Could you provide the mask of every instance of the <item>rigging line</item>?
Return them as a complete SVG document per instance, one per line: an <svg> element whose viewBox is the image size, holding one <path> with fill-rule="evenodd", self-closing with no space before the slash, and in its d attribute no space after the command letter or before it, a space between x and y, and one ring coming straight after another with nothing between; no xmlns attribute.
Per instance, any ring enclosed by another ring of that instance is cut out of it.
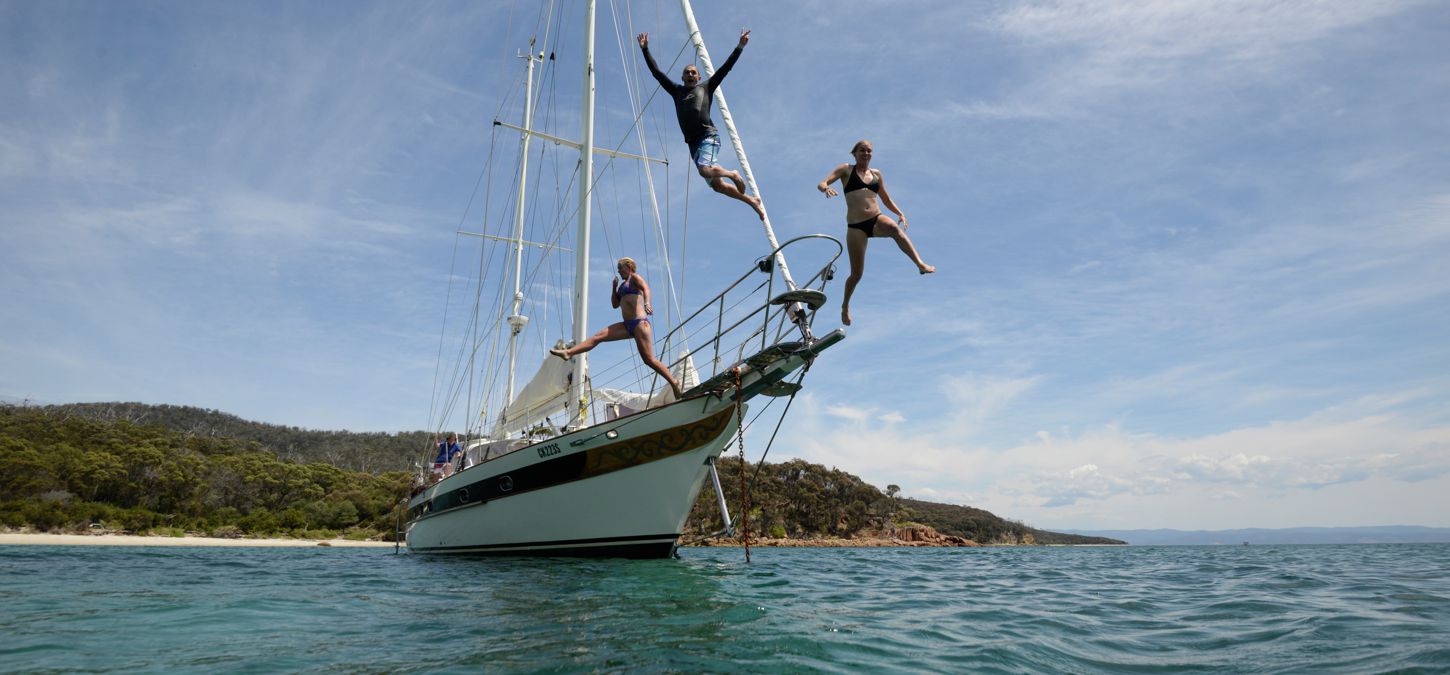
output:
<svg viewBox="0 0 1450 675"><path fill-rule="evenodd" d="M496 326L492 324L486 332L479 334L481 319L482 295L484 280L484 271L487 261L492 259L492 250L487 257L482 252L488 248L480 244L480 251L477 290L475 294L471 326L473 336L471 350L461 348L459 367L467 369L465 405L471 411L474 407L474 375L476 370L479 345L490 337L494 336L494 345L489 349L490 359L497 349L497 335L494 331ZM514 78L510 92L503 97L493 119L498 119L506 107L515 100L520 88L520 78ZM486 235L491 216L492 186L493 171L489 170L489 187L486 193L486 202L482 219L482 230ZM478 419L485 416L491 397L491 390L485 389L480 395ZM490 153L490 167L492 166L493 152L492 148L496 146L498 127L494 126L492 130L493 140ZM455 396L464 388L461 381L459 386L455 391ZM462 356L463 350L468 352L466 363ZM472 421L467 425L472 428Z"/></svg>
<svg viewBox="0 0 1450 675"><path fill-rule="evenodd" d="M588 189L592 196L596 191L601 178L607 171L609 167L617 158L612 157L600 163L601 167L597 172L600 177L589 176L589 182ZM565 222L572 222L577 216L579 212L579 206L574 206L572 211L568 212L568 216ZM579 179L582 187L584 178L579 176L580 171L577 166L572 174ZM573 182L571 179L571 186Z"/></svg>
<svg viewBox="0 0 1450 675"><path fill-rule="evenodd" d="M496 147L497 135L493 133L488 154L461 216L456 230L462 230L474 203L477 198L480 185L483 185L485 175L490 178L488 185L491 185L491 168ZM455 238L454 259L453 265L450 269L449 289L445 296L444 322L440 329L440 343L435 370L434 395L438 396L442 362L443 345L447 330L447 317L452 295L453 278L456 268L457 242ZM451 401L440 410L436 404L430 406L430 418L436 413L440 414L438 421L440 425L445 422L453 407ZM484 219L487 217L490 189L485 187ZM501 98L499 110L505 106L512 95L507 95ZM513 92L517 92L517 81L515 81Z"/></svg>
<svg viewBox="0 0 1450 675"><path fill-rule="evenodd" d="M690 337L697 337L712 331L716 332L715 336L704 342L704 346L715 345L714 355L710 358L715 367L719 367L719 357L723 355L728 357L730 353L741 349L745 342L750 340L760 333L762 329L755 329L737 344L729 344L724 340L724 336L745 325L745 321L755 314L760 313L759 308L740 318L736 318L736 310L766 285L762 282L757 287L742 295L728 306L722 303L720 314L721 318L718 325L705 321L697 324L695 328L685 332L680 336L665 336L669 339L686 339ZM732 322L729 326L722 325L724 316L729 316ZM678 363L680 358L669 364L672 366ZM712 374L718 372L712 369Z"/></svg>
<svg viewBox="0 0 1450 675"><path fill-rule="evenodd" d="M439 347L435 367L434 386L434 400L430 405L430 421L435 413L439 415L437 419L440 429L452 409L451 403L439 403L443 348L448 328L448 318L458 261L458 237L455 236L447 289L445 296L444 316L440 330ZM470 211L485 177L491 175L490 170L496 146L496 134L489 144L489 150L455 230L461 230L466 222ZM486 187L485 195L489 194Z"/></svg>
<svg viewBox="0 0 1450 675"><path fill-rule="evenodd" d="M668 255L672 231L667 225L673 221L671 214L673 192L670 172L669 143L661 143L664 155L665 205L663 236L667 270L671 268ZM685 302L683 280L686 273L686 261L682 247L680 259L680 285L675 288L673 274L669 277L672 302L665 307L676 315L666 321L669 326L674 326L679 317L684 316L683 307ZM633 105L637 105L641 111L637 115L637 119L643 119L643 110L648 110L661 88L651 88L649 97L642 105L638 104L639 92L643 87L633 88L630 97ZM630 67L626 68L626 73L634 73L636 80L642 82L646 79L639 75L639 60L642 54L626 44L625 51L630 54L629 61ZM654 185L651 169L649 183L657 230L660 218L657 195L653 194ZM627 38L631 38L637 33L632 20L632 4L626 0L626 15L629 21L629 29L626 33ZM665 138L668 134L661 130L660 115L651 116L656 138ZM678 61L688 43L683 43L670 64L671 70ZM643 146L643 126L640 122L640 138ZM657 6L655 13L659 17L659 11ZM688 227L688 221L683 226Z"/></svg>
<svg viewBox="0 0 1450 675"><path fill-rule="evenodd" d="M544 18L545 31L543 40L540 47L541 52L547 45L552 55L552 47L550 41L550 37L553 32L554 26L554 22ZM550 0L546 9L543 13L551 18L555 16L555 4L554 0ZM558 16L559 20L562 21L562 12ZM538 96L542 96L542 92L538 92ZM537 23L535 31L537 34ZM550 62L554 61L551 57Z"/></svg>
<svg viewBox="0 0 1450 675"><path fill-rule="evenodd" d="M577 210L577 206L565 217L566 202L563 198L568 193L579 173L579 165L577 161L569 172L570 178L568 184L562 192L559 188L559 176L565 173L559 169L558 153L550 153L553 160L553 170L550 174L555 177L554 222L553 234L547 238L548 245L556 245L560 240ZM558 78L556 75L549 77L550 87L549 105L545 108L546 126L552 128L555 124L553 120L556 110ZM546 72L552 73L556 71L557 61L551 58ZM529 283L533 283L539 271L537 267L530 270ZM560 327L567 334L567 327Z"/></svg>
<svg viewBox="0 0 1450 675"><path fill-rule="evenodd" d="M535 179L533 196L530 206L530 212L526 220L526 230L532 235L535 225L543 216L540 197L543 188L542 167L546 167L546 160L552 153L547 154L547 148L542 144L537 148L538 156L538 163L541 168L540 175ZM553 299L547 290L537 298L535 293L529 293L525 298L526 305L533 314L537 309L546 319L549 315L549 301ZM536 346L543 348L546 343L544 339L544 331L537 328L529 333L530 337L534 338ZM552 255L546 250L540 254L534 265L547 265L552 263Z"/></svg>
<svg viewBox="0 0 1450 675"><path fill-rule="evenodd" d="M466 361L468 394L466 398L467 406L471 411L474 407L473 398L475 367L478 361L479 350L485 342L489 344L488 358L483 361L488 364L480 388L482 392L477 415L472 418L480 423L486 418L488 407L502 370L495 364L501 332L499 326L504 304L507 300L506 290L501 283L497 288L497 306L500 308L486 330L480 333L483 303L482 294L485 279L484 270L491 267L490 263L497 254L498 247L490 247L481 239L479 252L478 289L475 297L472 326L474 334L471 351L464 349L468 354ZM486 235L492 215L491 201L493 195L492 178L495 172L491 171L488 192L489 206L484 207L483 230ZM500 127L494 126L492 130L496 144ZM456 391L461 391L463 387L461 382ZM465 362L464 358L460 354L460 363ZM516 164L515 179L518 175L518 168ZM510 254L505 252L506 262Z"/></svg>
<svg viewBox="0 0 1450 675"><path fill-rule="evenodd" d="M439 330L439 344L436 359L428 419L428 426L432 427L435 421L434 414L440 412L440 383L443 360L442 356L446 339L449 311L458 262L459 246L459 237L455 235L446 289L442 321ZM487 160L481 170L455 230L461 230L467 219L467 215L487 172ZM439 417L447 417L445 412ZM443 420L438 418L440 425Z"/></svg>
<svg viewBox="0 0 1450 675"><path fill-rule="evenodd" d="M496 288L494 306L498 309L493 313L486 332L478 341L488 340L489 347L485 361L486 375L480 385L481 391L477 417L480 421L480 427L485 418L502 370L498 363L498 352L502 338L501 324L505 306L511 298L505 287L505 283L501 281ZM491 247L485 239L480 241L480 261L478 275L479 286L474 309L477 323L475 329L482 325L483 290L486 270L500 248L504 248L504 263L501 269L506 272L514 252L506 247ZM473 410L472 395L472 375L477 369L474 360L477 354L477 348L471 357L469 370L470 378L469 409ZM509 185L515 185L522 169L520 163L516 163ZM502 206L504 213L509 213L508 207L518 198L510 192L510 197ZM483 231L486 235L489 230L488 224L492 209L485 211ZM500 131L495 125L492 130L495 135ZM501 215L500 223L508 219ZM490 173L490 187L494 174ZM490 200L493 191L489 189ZM500 229L508 227L499 224Z"/></svg>
<svg viewBox="0 0 1450 675"><path fill-rule="evenodd" d="M560 176L565 174L559 152L549 152L550 177L553 177L552 227L561 229L565 226L560 219L565 196L560 187ZM551 56L546 71L549 75L549 93L548 104L545 108L545 126L552 129L557 127L558 99L558 61ZM568 287L563 266L556 263L554 255L546 255L541 258L540 267L530 270L530 284L534 283L537 273L553 274L553 282L549 290ZM550 304L544 307L545 316L554 319L554 335L569 335L568 319L563 312L556 313L549 311L549 307L558 300L551 294L546 297ZM535 336L541 349L550 343L543 330L535 330ZM540 239L558 241L562 236L562 231ZM543 200L537 200L542 212ZM538 184L544 183L541 175ZM544 229L545 235L550 230ZM558 21L562 21L562 13Z"/></svg>
<svg viewBox="0 0 1450 675"><path fill-rule="evenodd" d="M626 46L621 38L618 19L619 15L614 2L611 0L611 14L614 18L616 40L634 122L631 127L639 143L641 155L648 156L648 146L644 134L644 125L640 123L646 106L639 105L638 98L641 87L636 84L636 80L643 80L638 75L638 59L635 51ZM674 284L669 257L667 238L661 222L657 195L654 188L652 168L648 162L643 162L645 182L649 189L649 200L655 233L663 251L665 276L669 284L670 298L675 311L679 313L679 301ZM633 26L631 20L629 35L632 35ZM658 90L650 95L651 102ZM666 326L672 325L667 317ZM632 19L632 13L628 16Z"/></svg>
<svg viewBox="0 0 1450 675"><path fill-rule="evenodd" d="M640 122L644 114L662 89L654 88L642 106L638 104L639 92L641 88L634 85L635 80L644 81L638 74L639 66L639 55L634 50L621 46L621 61L625 63L625 80L630 92L630 98L634 120L630 130L635 131L641 146L641 154L647 155L644 149L646 145L643 134L643 126ZM666 270L671 267L668 257L668 229L662 226L658 203L658 197L655 193L651 166L646 162L644 167L650 192L650 202L653 208L652 215L657 236L664 242L664 251ZM682 294L674 285L673 275L669 275L668 279L670 283L671 298L674 304L673 311L683 316ZM687 40L677 52L668 69L672 69L690 44ZM630 54L630 58L623 57L624 52ZM620 34L616 23L616 37ZM636 75L633 79L628 75L632 72ZM666 171L666 179L668 185L668 171ZM684 272L682 266L681 273L682 279Z"/></svg>
<svg viewBox="0 0 1450 675"><path fill-rule="evenodd" d="M660 231L659 225L657 197L653 195L653 183L651 178L648 182L652 196L655 215L657 237ZM591 177L592 182L597 185L603 178L604 174L609 172L612 168L613 158L611 158L605 165L600 172L599 177ZM634 120L631 126L634 130L639 128L640 113L635 109L633 116ZM591 195L593 195L597 203L601 203L597 194L598 190L591 190ZM642 146L644 145L643 141L642 130L637 130L636 133L641 139ZM671 286L673 286L673 278L667 274L666 278L670 279ZM531 270L530 279L532 280L535 272ZM621 140L616 148L622 147L623 141ZM675 302L678 306L678 296L675 294ZM632 96L631 100L632 106L636 97ZM607 227L603 231L607 234L609 231ZM617 27L617 11L615 12ZM683 53L684 49L682 46L680 53ZM648 163L646 163L646 168L648 171ZM617 28L616 35L619 35ZM604 212L601 207L600 212ZM628 76L625 80L628 81ZM607 242L609 237L606 237Z"/></svg>
<svg viewBox="0 0 1450 675"><path fill-rule="evenodd" d="M553 225L549 235L544 239L547 246L556 246L561 240L570 222L564 217L565 201L562 197L570 191L568 187L561 191L559 185L559 176L563 173L560 169L557 153L549 153L552 163L550 175L554 176L555 190ZM544 126L551 127L556 107L558 77L549 77L550 93L548 105L543 107ZM541 264L530 268L525 282L530 285L536 282L539 274L546 269L556 269L548 264L550 256L546 256ZM577 161L571 171L568 186L572 186L579 172ZM552 73L555 69L556 61L551 59L546 71ZM542 204L544 200L535 199L536 207ZM541 157L546 148L540 145ZM543 184L541 178L536 185ZM564 327L560 326L561 330L568 332Z"/></svg>
<svg viewBox="0 0 1450 675"><path fill-rule="evenodd" d="M550 39L554 26L552 19L554 15L554 1L550 0L546 9L541 10L541 16L536 25L536 35L538 22L543 24L545 29L543 40L537 46L540 56L551 48ZM540 70L538 77L541 86L533 92L534 100L529 102L524 109L532 108L538 113L538 103L543 100L544 93L543 80L554 72L553 66L556 62L551 56L544 61L545 65ZM534 183L534 198L529 204L530 211L524 219L525 223L532 224L539 215L539 194L542 189L543 180L536 179ZM541 143L537 151L541 168L544 164L545 148ZM530 40L530 52L526 55L530 60L534 59L534 41ZM524 296L530 305L534 305L531 294ZM542 336L542 331L535 330L531 332ZM523 251L518 251L519 258L523 258ZM550 100L552 101L554 91L550 90ZM532 128L532 120L528 120L530 128ZM522 231L519 236L524 237ZM520 267L524 261L520 260ZM556 81L550 77L551 82Z"/></svg>
<svg viewBox="0 0 1450 675"><path fill-rule="evenodd" d="M798 387L790 396L783 411L781 413L765 449L752 474L752 481L757 477L761 469L785 418L793 402L800 390L799 385L803 384L804 378L812 365L812 361L807 361L804 365L797 379L796 383Z"/></svg>
<svg viewBox="0 0 1450 675"><path fill-rule="evenodd" d="M438 397L440 392L439 381L441 374L442 354L446 330L448 305L450 305L454 274L450 272L449 292L445 300L445 317L444 326L440 328L440 341L434 381L434 400L430 407L430 418L437 412L440 428L452 413L459 393L463 390L463 378L455 379L456 386L452 388L452 395L445 397L446 403L441 412ZM460 375L458 371L466 368L469 393L466 399L468 407L472 408L473 372L479 344L491 334L495 335L495 345L493 351L496 351L497 334L492 329L480 336L476 332L479 327L479 309L481 297L476 295L474 310L468 323L475 335L472 341L474 347L470 353L467 348L467 342L461 344L459 358L455 363L455 376ZM487 167L493 164L497 135L490 145L489 156L484 169L480 174L460 222L458 229L462 229L462 224L467 218L467 214L477 196L478 186L482 183L484 174L490 176L489 186L491 186L491 173ZM495 119L514 97L518 90L518 82L517 79L510 93L502 97L495 115ZM547 44L554 25L542 17L553 16L553 1L547 10L541 14L541 21L546 27L545 44ZM504 35L510 34L516 3L510 7ZM490 195L490 199L486 201L484 209L484 222L487 223L490 209L488 203L491 199L491 189L485 192ZM480 256L479 291L483 280L481 271L485 262L484 256ZM486 411L488 398L486 394L481 408ZM454 265L456 266L457 242L455 237ZM463 357L464 352L469 354L467 360Z"/></svg>
<svg viewBox="0 0 1450 675"><path fill-rule="evenodd" d="M633 110L633 118L629 129L621 136L621 140L614 146L614 150L617 152L623 147L624 141L630 131L633 131L640 126L640 120L643 114L642 110ZM606 166L611 166L618 158L611 156L602 163ZM598 184L598 179L591 177L591 191L594 191L594 186ZM651 93L650 101L658 94L658 89ZM627 86L630 81L627 74L629 69L625 68ZM685 52L683 46L676 58L677 61L681 53ZM619 34L617 23L616 24L616 31L617 43ZM631 101L633 102L636 96L631 95ZM604 170L605 169L601 169L601 176ZM654 184L651 182L651 190ZM621 60L626 61L622 56ZM634 91L633 86L630 91ZM648 106L648 100L645 105Z"/></svg>
<svg viewBox="0 0 1450 675"><path fill-rule="evenodd" d="M479 406L479 413L476 419L480 422L487 419L488 411L491 406L490 400L498 386L499 379L502 375L503 369L497 365L497 354L502 336L502 331L497 317L501 317L505 306L512 298L501 283L498 287L497 305L499 309L494 321L490 323L487 332L475 337L473 350L468 360L472 365L476 361L479 349L485 341L489 344L488 357L485 362L489 364L484 379L482 400ZM491 248L489 256L480 255L480 267L479 280L481 293L483 281L483 269L496 253L498 248ZM542 81L553 70L554 59L550 58L539 76ZM482 299L480 294L475 303L475 317L481 316ZM544 21L548 31L552 31L553 26L552 22ZM470 364L468 368L471 384L474 368ZM469 408L472 409L472 387L470 383ZM505 264L512 259L512 251L506 254ZM533 205L535 215L540 202L536 200ZM541 86L537 96L542 97L544 92ZM542 158L545 149L542 145L539 150ZM537 192L542 181L535 182ZM488 222L489 216L486 209L485 224ZM517 166L514 176L517 180L518 172ZM550 101L553 97L553 90L550 91ZM548 15L552 15L552 4ZM548 43L548 32L544 44ZM552 77L549 82L557 82ZM513 100L513 96L508 96L508 100ZM514 91L518 92L516 83ZM477 327L481 322L473 324ZM543 114L548 115L547 109Z"/></svg>
<svg viewBox="0 0 1450 675"><path fill-rule="evenodd" d="M685 177L681 184L685 206L682 219L680 285L675 297L677 298L677 310L682 317L684 313L685 282L688 269L683 262L687 260L685 244L688 240L689 226L690 177L689 173L693 166L693 162L687 161L682 163ZM671 71L679 62L690 42L687 38L681 45L665 72ZM660 125L656 117L657 136L664 137L667 132L659 130ZM649 106L659 90L657 88L645 105ZM666 172L668 186L669 174ZM667 205L672 204L667 200Z"/></svg>
<svg viewBox="0 0 1450 675"><path fill-rule="evenodd" d="M758 185L744 149L744 145L733 119L724 87L716 89L717 105L723 124L741 167L741 172L749 192L753 191L761 206L761 223L768 243L780 270L782 279L789 291L797 288L780 247ZM702 35L699 31L689 0L681 0L681 6L690 37L695 47L697 57L713 78L715 71ZM808 327L801 324L803 337L809 337Z"/></svg>

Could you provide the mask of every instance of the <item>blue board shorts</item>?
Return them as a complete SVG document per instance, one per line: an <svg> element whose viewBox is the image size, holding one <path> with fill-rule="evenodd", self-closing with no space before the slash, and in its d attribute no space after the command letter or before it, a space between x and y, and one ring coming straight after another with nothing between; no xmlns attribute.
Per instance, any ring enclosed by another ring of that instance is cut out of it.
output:
<svg viewBox="0 0 1450 675"><path fill-rule="evenodd" d="M690 149L692 157L697 167L706 167L718 165L718 155L721 145L719 136L711 133ZM707 182L712 179L706 178Z"/></svg>

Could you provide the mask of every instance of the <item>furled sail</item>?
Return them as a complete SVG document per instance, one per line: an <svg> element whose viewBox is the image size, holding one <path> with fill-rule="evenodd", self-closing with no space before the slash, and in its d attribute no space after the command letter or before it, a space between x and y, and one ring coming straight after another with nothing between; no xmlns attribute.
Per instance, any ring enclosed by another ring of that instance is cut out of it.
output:
<svg viewBox="0 0 1450 675"><path fill-rule="evenodd" d="M502 438L512 433L524 430L564 410L566 406L573 364L551 355L546 355L535 374L512 401L501 412L498 421L489 435L494 438ZM587 378L587 363L583 370Z"/></svg>

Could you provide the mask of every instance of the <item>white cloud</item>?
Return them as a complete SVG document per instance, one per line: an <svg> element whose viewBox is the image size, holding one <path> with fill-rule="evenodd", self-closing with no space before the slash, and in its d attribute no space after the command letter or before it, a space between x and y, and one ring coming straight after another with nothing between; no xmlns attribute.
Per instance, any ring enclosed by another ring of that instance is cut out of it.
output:
<svg viewBox="0 0 1450 675"><path fill-rule="evenodd" d="M1298 419L1185 438L1130 432L1111 424L1076 433L1037 432L1029 442L996 448L975 442L969 432L976 422L958 422L935 427L871 425L868 414L855 415L851 429L834 428L821 416L840 412L808 397L791 426L797 428L776 452L844 467L876 485L899 484L907 496L948 501L957 494L963 503L1031 522L1110 522L1123 503L1198 492L1217 500L1240 494L1289 496L1369 481L1415 484L1450 480L1450 427L1409 414L1428 393L1402 392L1391 395L1343 402ZM1198 515L1200 526L1184 522L1173 527L1229 527L1237 525L1208 513ZM1144 521L1120 520L1114 526L1139 527ZM997 386L1010 391L1026 386L1021 382ZM994 410L1005 411L1009 396Z"/></svg>
<svg viewBox="0 0 1450 675"><path fill-rule="evenodd" d="M1180 120L1200 116L1235 100L1222 94L1260 81L1292 81L1294 66L1310 61L1313 50L1339 32L1427 4L1426 0L1374 0L1352 3L1300 0L1259 1L1253 0L1129 0L1121 2L1050 1L1003 4L998 12L972 23L990 37L999 39L1025 57L1004 67L1022 67L1018 85L996 100L946 101L942 105L911 111L921 119L1008 120L1032 121L1059 118L1082 120L1103 104L1129 100L1131 107L1157 115L1169 110Z"/></svg>
<svg viewBox="0 0 1450 675"><path fill-rule="evenodd" d="M1080 0L1012 5L987 20L987 25L1009 36L1043 48L1073 49L1072 59L1081 64L1070 72L1086 78L1077 84L1082 88L1150 83L1185 75L1186 66L1201 72L1207 65L1237 71L1275 72L1287 51L1318 40L1331 32L1362 24L1421 3L1417 1L1391 0L1344 3L1315 0L1281 0L1273 3L1254 0L1135 0L1107 3Z"/></svg>
<svg viewBox="0 0 1450 675"><path fill-rule="evenodd" d="M871 409L845 405L832 405L826 407L824 412L828 415L849 420L853 422L860 423L867 421L874 415L874 411Z"/></svg>
<svg viewBox="0 0 1450 675"><path fill-rule="evenodd" d="M1011 35L1036 43L1076 45L1118 55L1120 59L1172 59L1218 54L1246 61L1271 58L1286 46L1312 41L1329 32L1369 21L1420 3L1401 0L1369 0L1350 4L1317 0L1281 0L1273 2L1250 0L1129 0L1110 3L1070 0L1050 2L1034 2L1010 6L989 20L990 24Z"/></svg>
<svg viewBox="0 0 1450 675"><path fill-rule="evenodd" d="M973 438L988 421L1002 412L1018 398L1030 390L1040 382L1041 377L1011 378L968 373L964 375L945 377L940 389L948 404L947 427L954 435L967 440Z"/></svg>

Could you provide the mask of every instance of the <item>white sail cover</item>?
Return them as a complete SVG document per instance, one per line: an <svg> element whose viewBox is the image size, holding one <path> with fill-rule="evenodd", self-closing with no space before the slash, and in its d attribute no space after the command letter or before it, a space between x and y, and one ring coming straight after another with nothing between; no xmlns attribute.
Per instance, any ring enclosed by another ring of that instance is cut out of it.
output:
<svg viewBox="0 0 1450 675"><path fill-rule="evenodd" d="M536 373L512 401L501 412L498 421L489 435L494 438L502 438L513 432L522 430L564 410L567 399L572 364L552 355L546 355ZM587 362L584 372L587 378Z"/></svg>
<svg viewBox="0 0 1450 675"><path fill-rule="evenodd" d="M611 418L624 416L648 409L665 405L676 400L672 391L667 384L661 383L660 389L652 393L643 393L614 389L598 389L594 393L598 400L606 404L614 404L618 406L609 416ZM673 367L672 372L683 389L687 390L699 384L700 380L693 363L693 357L687 352L683 352L683 358Z"/></svg>

